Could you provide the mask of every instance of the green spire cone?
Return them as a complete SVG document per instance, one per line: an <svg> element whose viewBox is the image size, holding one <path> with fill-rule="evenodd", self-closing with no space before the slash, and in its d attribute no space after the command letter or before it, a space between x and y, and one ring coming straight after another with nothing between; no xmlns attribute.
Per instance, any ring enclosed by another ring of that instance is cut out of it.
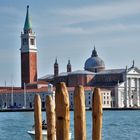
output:
<svg viewBox="0 0 140 140"><path fill-rule="evenodd" d="M24 30L27 30L32 29L31 18L30 20L29 13L29 6L27 6L27 10L25 22L24 26Z"/></svg>

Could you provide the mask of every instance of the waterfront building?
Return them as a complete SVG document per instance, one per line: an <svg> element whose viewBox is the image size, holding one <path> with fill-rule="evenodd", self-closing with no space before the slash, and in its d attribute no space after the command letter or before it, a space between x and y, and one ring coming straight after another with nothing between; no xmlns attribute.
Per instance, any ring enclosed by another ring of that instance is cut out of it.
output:
<svg viewBox="0 0 140 140"><path fill-rule="evenodd" d="M43 87L39 89L27 89L26 88L24 89L14 87L16 88L10 88L12 87L5 89L6 88L1 89L0 87L0 107L1 109L5 109L9 108L10 109L14 108L33 109L34 107L34 97L36 93L40 95L41 100L42 104L42 109L45 109L45 104L46 96L48 95L52 96L53 101L54 99L55 94L53 86L50 84L49 83L48 87Z"/></svg>
<svg viewBox="0 0 140 140"><path fill-rule="evenodd" d="M31 21L29 15L29 6L27 6L27 10L25 22L24 27L24 31L21 35L21 78L22 88L24 88L24 84L25 84L27 88L35 88L39 90L43 87L46 86L47 88L48 83L50 83L55 86L56 86L57 83L61 82L65 82L67 86L67 87L72 88L79 85L83 85L85 89L85 95L86 99L85 104L86 102L86 107L91 107L91 104L92 90L88 90L94 88L92 87L97 87L101 88L101 92L102 96L103 104L104 107L140 107L140 70L134 65L134 61L132 67L128 68L118 69L105 69L105 65L104 61L100 58L96 50L95 45L90 57L86 60L85 61L84 66L84 70L80 70L72 71L72 66L69 58L66 68L66 72L59 72L59 64L57 58L56 59L54 65L54 73L43 77L38 79L37 76L37 56L36 37L35 33L32 32L32 26ZM74 98L70 96L70 102L72 102L71 98ZM43 85L39 83L42 83L45 82ZM87 89L87 87L91 87Z"/></svg>
<svg viewBox="0 0 140 140"><path fill-rule="evenodd" d="M118 100L116 101L119 108L120 107L140 107L140 70L136 67L134 65L134 61L132 66L132 68L131 66L128 70L126 67L125 77L125 81L120 83L118 81L118 84L115 89L118 97L117 98Z"/></svg>
<svg viewBox="0 0 140 140"><path fill-rule="evenodd" d="M120 69L116 69L106 70L99 73L94 77L93 85L97 87L110 89L111 90L112 102L112 107L118 107L116 108L127 107L140 107L140 70L134 65L134 61L133 60L133 65L129 68Z"/></svg>
<svg viewBox="0 0 140 140"><path fill-rule="evenodd" d="M114 69L105 69L105 63L99 56L94 46L91 57L86 60L84 66L84 70L79 70L68 72L57 73L57 75L47 75L39 79L40 81L44 81L52 83L54 86L58 83L61 82L65 82L68 87L74 87L79 85L83 85L85 87L96 87L101 88L101 92L105 89L109 91L111 91L109 96L108 98L106 94L103 98L103 106L106 107L113 107L117 108L128 107L140 107L140 70L134 65L134 61L133 60L133 64L130 68ZM88 102L90 102L87 97L86 100L86 104L87 108L89 106ZM71 99L74 97L70 97L70 101L71 103ZM72 107L73 103L73 101L71 105ZM57 64L58 66L58 61Z"/></svg>
<svg viewBox="0 0 140 140"><path fill-rule="evenodd" d="M113 106L112 103L111 90L107 89L103 89L103 87L100 91L102 96L102 102L103 108L111 108Z"/></svg>
<svg viewBox="0 0 140 140"><path fill-rule="evenodd" d="M102 97L102 104L103 108L111 108L111 102L112 104L111 99L111 90L106 89L102 89L100 90ZM85 99L85 106L87 109L91 109L92 107L92 101L93 91L93 87L84 87ZM70 109L74 109L74 87L68 87L69 97L70 105Z"/></svg>

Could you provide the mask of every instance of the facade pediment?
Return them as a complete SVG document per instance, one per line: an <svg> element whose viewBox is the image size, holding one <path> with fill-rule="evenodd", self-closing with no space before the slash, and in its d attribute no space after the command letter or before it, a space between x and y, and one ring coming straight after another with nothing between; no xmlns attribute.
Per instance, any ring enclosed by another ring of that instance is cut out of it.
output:
<svg viewBox="0 0 140 140"><path fill-rule="evenodd" d="M136 75L140 75L140 69L139 69L136 67L132 68L131 67L128 71L128 74Z"/></svg>

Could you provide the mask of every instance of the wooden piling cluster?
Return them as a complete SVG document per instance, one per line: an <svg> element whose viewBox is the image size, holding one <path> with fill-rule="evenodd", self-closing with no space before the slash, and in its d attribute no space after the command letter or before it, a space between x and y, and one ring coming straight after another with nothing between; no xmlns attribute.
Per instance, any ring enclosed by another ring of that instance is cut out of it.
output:
<svg viewBox="0 0 140 140"><path fill-rule="evenodd" d="M69 140L70 126L70 118L69 97L67 89L65 83L64 84L63 82L58 84L56 88L55 99L55 106L53 101L52 100L51 96L47 96L46 98L46 102L47 130L47 140ZM77 86L76 88L75 86L74 97L74 139L77 140L86 140L86 129L86 122L85 101L85 97L84 90L83 86ZM101 140L102 138L102 101L100 93L100 89L96 88L95 88L93 92L92 103L92 140ZM35 140L42 140L42 124L41 105L41 101L39 95L36 95L34 101L35 99L35 111L34 115L35 125L35 134L36 132Z"/></svg>

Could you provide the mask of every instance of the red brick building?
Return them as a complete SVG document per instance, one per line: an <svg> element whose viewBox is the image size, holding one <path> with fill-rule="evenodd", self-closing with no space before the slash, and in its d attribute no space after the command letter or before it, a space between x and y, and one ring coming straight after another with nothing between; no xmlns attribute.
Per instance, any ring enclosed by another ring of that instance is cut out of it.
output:
<svg viewBox="0 0 140 140"><path fill-rule="evenodd" d="M78 85L89 86L93 86L92 84L95 76L97 72L100 72L104 70L105 69L105 65L102 59L100 57L99 58L96 50L95 47L90 58L88 58L85 62L85 70L82 70L72 71L72 67L69 59L68 61L67 68L67 72L65 72L59 73L59 65L57 61L57 58L54 64L54 74L50 75L47 75L39 79L40 81L44 81L52 83L54 85L55 85L60 82L65 82L68 87L74 87Z"/></svg>

